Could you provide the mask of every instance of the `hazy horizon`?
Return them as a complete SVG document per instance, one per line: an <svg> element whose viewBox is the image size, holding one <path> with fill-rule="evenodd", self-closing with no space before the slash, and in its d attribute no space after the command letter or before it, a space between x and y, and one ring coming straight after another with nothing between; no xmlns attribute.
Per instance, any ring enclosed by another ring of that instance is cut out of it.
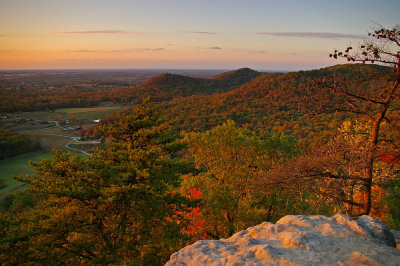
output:
<svg viewBox="0 0 400 266"><path fill-rule="evenodd" d="M379 24L388 27L398 24L398 14L400 10L400 1L390 0L383 0L378 3L372 0L355 0L351 1L339 0L334 2L315 0L304 1L290 0L275 1L269 0L256 0L252 1L234 0L211 1L177 0L163 1L159 0L137 1L116 0L111 2L104 0L67 1L57 0L16 0L0 2L0 70L56 69L237 69L245 66L257 70L274 69L290 71L316 69L339 63L332 60L327 56L335 49L345 49L349 44L356 45L367 37L367 33Z"/></svg>
<svg viewBox="0 0 400 266"><path fill-rule="evenodd" d="M297 71L301 71L301 69L297 70L298 69L257 69L244 66L245 67L233 68L30 68L22 69L24 68L18 69L0 69L0 72L9 72L16 71L14 72L29 71L86 71L162 71L166 70L177 71L219 71L221 72L237 70L243 68L249 68L259 72L284 72Z"/></svg>

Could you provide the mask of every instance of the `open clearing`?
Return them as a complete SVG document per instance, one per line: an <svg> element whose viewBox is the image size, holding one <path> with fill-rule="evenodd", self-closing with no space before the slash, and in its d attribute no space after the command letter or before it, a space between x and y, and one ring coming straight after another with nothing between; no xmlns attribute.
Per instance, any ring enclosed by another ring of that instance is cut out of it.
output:
<svg viewBox="0 0 400 266"><path fill-rule="evenodd" d="M21 112L9 115L13 116L6 119L0 119L0 123L2 127L8 128L14 131L41 129L51 126L52 125L46 124L39 124L41 120L55 121L58 119L66 120L70 120L72 124L88 124L93 123L93 119L98 119L105 116L110 115L118 111L131 107L127 105L111 104L105 104L107 105L102 105L90 107L66 108L57 109L53 111L41 111ZM29 121L22 123L14 123L18 119L25 119ZM75 116L75 120L71 119L71 116Z"/></svg>
<svg viewBox="0 0 400 266"><path fill-rule="evenodd" d="M65 145L70 142L73 137L79 137L79 130L71 129L78 126L86 129L91 125L95 126L97 123L92 121L130 107L126 106L109 104L104 104L96 107L78 108L64 108L49 112L42 111L22 112L11 114L11 117L4 119L0 119L0 126L12 131L28 135L40 143L41 149L46 152L38 152L26 154L4 160L0 160L0 179L4 180L6 187L0 189L0 195L6 192L11 192L25 188L23 184L11 178L12 175L27 174L34 174L34 169L29 165L28 161L38 162L42 158L48 158L52 156L51 150L55 149L67 152L70 151ZM97 143L87 142L79 143L73 142L70 147L77 150L88 150L95 147ZM70 120L70 123L57 126L56 120ZM19 119L23 119L27 122L15 122ZM41 123L39 122L46 119L48 123ZM70 119L72 115L76 119ZM75 151L70 153L77 154Z"/></svg>
<svg viewBox="0 0 400 266"><path fill-rule="evenodd" d="M86 129L91 125L96 126L97 124L92 120L100 119L105 116L110 115L118 111L131 107L132 106L125 105L113 104L109 102L106 102L98 106L73 108L64 108L49 112L43 111L21 112L10 114L10 117L5 119L0 119L0 126L9 130L24 134L29 135L38 140L43 150L48 151L55 149L66 151L65 144L71 140L65 137L60 137L60 135L72 137L78 137L80 128ZM54 121L65 121L69 119L69 123L60 123L58 124Z"/></svg>
<svg viewBox="0 0 400 266"><path fill-rule="evenodd" d="M39 142L41 149L42 150L46 151L50 151L54 149L61 151L67 152L68 150L65 146L70 140L71 139L67 138L56 136L45 135L29 133L25 134L28 135Z"/></svg>
<svg viewBox="0 0 400 266"><path fill-rule="evenodd" d="M49 152L44 153L40 152L36 152L34 153L30 153L21 155L11 158L0 161L0 179L3 180L6 187L0 189L0 195L6 192L13 192L19 189L23 189L25 185L22 183L15 180L11 178L12 175L29 174L34 174L35 171L30 164L29 166L29 161L35 162L35 163L40 161L40 159L47 158L51 158L53 155Z"/></svg>
<svg viewBox="0 0 400 266"><path fill-rule="evenodd" d="M123 109L123 107L119 106L98 106L100 107L96 107L78 108L69 108L57 109L56 112L59 113L73 114L85 112L93 112L113 110L116 111Z"/></svg>

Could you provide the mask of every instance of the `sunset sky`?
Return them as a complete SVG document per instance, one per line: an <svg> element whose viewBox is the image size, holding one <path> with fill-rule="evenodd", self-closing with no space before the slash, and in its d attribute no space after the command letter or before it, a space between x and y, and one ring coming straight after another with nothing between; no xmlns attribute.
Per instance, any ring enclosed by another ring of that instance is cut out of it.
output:
<svg viewBox="0 0 400 266"><path fill-rule="evenodd" d="M339 63L328 58L328 54L335 48L345 48L350 44L355 45L364 39L366 34L379 24L388 27L400 24L400 0L394 0L273 0L94 0L0 0L0 69L137 68L187 68L232 69L243 67L249 67L260 70L292 70L317 68Z"/></svg>

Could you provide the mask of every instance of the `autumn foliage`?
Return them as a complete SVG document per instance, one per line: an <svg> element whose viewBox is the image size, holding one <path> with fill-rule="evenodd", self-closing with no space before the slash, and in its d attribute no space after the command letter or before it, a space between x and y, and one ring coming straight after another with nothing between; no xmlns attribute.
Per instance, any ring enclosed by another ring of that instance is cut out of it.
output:
<svg viewBox="0 0 400 266"><path fill-rule="evenodd" d="M163 74L139 85L113 90L64 90L65 97L55 97L52 90L44 88L36 103L30 97L34 92L29 86L16 90L6 90L3 110L17 110L23 102L27 109L90 105L109 100L142 104L101 119L97 127L92 126L79 132L82 137L91 136L102 139L102 144L87 157L55 152L55 157L35 164L36 174L16 177L30 188L26 192L10 193L0 198L0 261L6 265L27 264L105 264L162 265L173 252L197 240L226 238L241 230L265 221L273 222L288 214L323 214L346 213L355 217L368 214L383 220L396 229L400 228L400 120L399 105L400 57L399 53L400 31L398 26L391 29L379 28L358 48L348 47L343 53L336 49L330 57L363 64L336 65L325 69L287 73L260 73L246 68L224 73L209 79ZM27 141L23 136L0 129L1 156L7 156Z"/></svg>

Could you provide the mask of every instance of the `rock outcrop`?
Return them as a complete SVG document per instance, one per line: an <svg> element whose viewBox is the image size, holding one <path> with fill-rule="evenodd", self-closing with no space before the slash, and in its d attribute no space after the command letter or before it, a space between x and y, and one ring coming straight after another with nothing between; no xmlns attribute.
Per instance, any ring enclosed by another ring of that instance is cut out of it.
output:
<svg viewBox="0 0 400 266"><path fill-rule="evenodd" d="M282 218L275 224L266 222L239 232L229 238L217 240L202 240L184 248L173 254L166 266L201 265L400 265L400 250L396 249L396 240L393 233L386 224L369 216L363 216L354 221L349 215L338 214L332 217L322 216L286 216ZM393 232L398 236L398 232Z"/></svg>

